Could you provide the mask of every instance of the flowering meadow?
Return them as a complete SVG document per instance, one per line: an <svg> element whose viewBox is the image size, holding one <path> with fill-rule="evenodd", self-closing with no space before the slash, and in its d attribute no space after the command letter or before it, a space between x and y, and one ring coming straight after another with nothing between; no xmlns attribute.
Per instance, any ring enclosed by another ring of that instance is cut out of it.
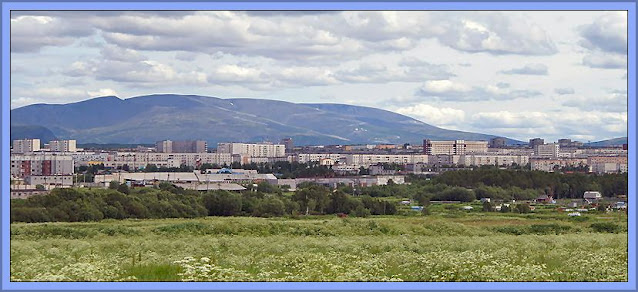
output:
<svg viewBox="0 0 638 292"><path fill-rule="evenodd" d="M382 216L367 218L339 218L331 216L311 216L307 218L209 217L194 219L111 220L89 223L11 223L11 281L628 281L627 219L625 214L609 214L591 215L578 219L563 217L550 219L531 214L496 214L478 213L464 216Z"/></svg>

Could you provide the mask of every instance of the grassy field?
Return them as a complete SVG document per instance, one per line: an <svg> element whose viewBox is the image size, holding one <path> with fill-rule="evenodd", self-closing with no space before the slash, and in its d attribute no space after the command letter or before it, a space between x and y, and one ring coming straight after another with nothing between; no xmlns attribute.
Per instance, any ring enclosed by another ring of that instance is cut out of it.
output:
<svg viewBox="0 0 638 292"><path fill-rule="evenodd" d="M450 212L427 216L402 216L362 218L340 218L325 216L296 219L290 218L212 217L194 219L129 220L80 223L11 224L11 281L627 281L627 218L624 213L588 214L578 218L569 218L564 214L553 213L529 214L465 212Z"/></svg>

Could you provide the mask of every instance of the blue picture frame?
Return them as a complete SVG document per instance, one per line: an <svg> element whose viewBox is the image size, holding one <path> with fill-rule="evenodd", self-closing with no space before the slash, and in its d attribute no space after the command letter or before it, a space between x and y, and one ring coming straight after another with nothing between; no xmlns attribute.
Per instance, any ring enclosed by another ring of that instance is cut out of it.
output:
<svg viewBox="0 0 638 292"><path fill-rule="evenodd" d="M273 2L260 1L246 2L193 2L185 3L163 2L21 2L3 1L1 22L2 34L2 100L1 107L2 129L1 179L2 197L0 203L2 209L0 229L2 233L0 268L1 274L0 287L3 291L24 290L153 290L161 291L172 290L178 291L195 290L372 290L551 290L623 290L636 291L636 285L636 141L636 5L636 1L612 2L500 2L425 2L421 1L387 2L370 1L366 2L291 2L287 1ZM490 283L484 282L460 283L400 283L332 282L312 283L296 282L292 283L256 282L226 283L188 283L168 282L102 283L64 282L60 283L32 282L11 282L9 274L9 176L10 70L10 10L628 10L628 109L629 179L629 228L628 237L629 281L616 283L580 282L555 283L549 282L508 282Z"/></svg>

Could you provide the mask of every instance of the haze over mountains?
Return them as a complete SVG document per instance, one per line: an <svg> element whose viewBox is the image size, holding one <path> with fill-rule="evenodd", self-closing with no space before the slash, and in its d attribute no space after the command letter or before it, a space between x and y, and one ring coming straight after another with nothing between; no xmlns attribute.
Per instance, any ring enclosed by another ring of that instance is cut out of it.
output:
<svg viewBox="0 0 638 292"><path fill-rule="evenodd" d="M213 97L190 95L161 94L136 97L122 100L114 96L101 97L70 104L35 104L11 110L11 123L12 139L21 138L26 135L37 134L51 138L51 134L63 139L75 139L82 143L151 143L165 139L178 140L199 139L208 141L211 146L219 142L258 142L267 141L278 142L283 138L292 137L295 145L380 143L420 143L425 138L440 140L462 139L469 140L489 140L493 135L448 130L436 127L403 115L375 108L338 104L302 104L262 99L222 99ZM507 143L523 143L509 138Z"/></svg>

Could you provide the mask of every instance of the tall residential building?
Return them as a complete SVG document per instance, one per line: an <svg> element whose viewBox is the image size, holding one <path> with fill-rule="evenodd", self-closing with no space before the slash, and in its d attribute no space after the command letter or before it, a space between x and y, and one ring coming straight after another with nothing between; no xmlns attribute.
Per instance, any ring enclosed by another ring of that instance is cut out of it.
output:
<svg viewBox="0 0 638 292"><path fill-rule="evenodd" d="M12 152L15 153L24 153L36 151L40 150L40 139L22 139L18 140L14 140L13 143L13 147Z"/></svg>
<svg viewBox="0 0 638 292"><path fill-rule="evenodd" d="M467 141L463 140L445 141L432 141L426 138L423 142L423 153L429 155L447 154L448 155L462 155L466 153L486 153L487 149L488 141Z"/></svg>
<svg viewBox="0 0 638 292"><path fill-rule="evenodd" d="M27 176L38 175L66 175L74 173L74 162L71 156L43 153L37 153L39 154L19 155L11 155L10 159L11 161L11 165L10 172L12 176L23 178Z"/></svg>
<svg viewBox="0 0 638 292"><path fill-rule="evenodd" d="M554 158L559 157L560 153L560 145L557 143L553 143L549 144L541 145L536 145L534 148L534 156L547 157L552 157Z"/></svg>
<svg viewBox="0 0 638 292"><path fill-rule="evenodd" d="M49 141L49 150L55 152L76 152L77 150L76 143L77 145L76 140L51 140L53 141Z"/></svg>
<svg viewBox="0 0 638 292"><path fill-rule="evenodd" d="M545 144L544 139L538 138L534 138L529 140L529 147L533 149L538 145L543 145Z"/></svg>
<svg viewBox="0 0 638 292"><path fill-rule="evenodd" d="M173 144L171 140L162 140L164 141L160 141L156 142L156 151L160 153L172 153L172 146Z"/></svg>
<svg viewBox="0 0 638 292"><path fill-rule="evenodd" d="M163 153L205 153L208 151L207 142L205 141L197 140L177 141L166 140L162 141L156 142L156 152Z"/></svg>
<svg viewBox="0 0 638 292"><path fill-rule="evenodd" d="M208 149L207 148L207 142L199 140L191 140L187 141L172 141L172 152L177 153L206 153Z"/></svg>
<svg viewBox="0 0 638 292"><path fill-rule="evenodd" d="M570 139L560 139L559 138L558 143L562 148L573 147L582 147L584 143L582 142L577 141L573 141Z"/></svg>
<svg viewBox="0 0 638 292"><path fill-rule="evenodd" d="M279 144L259 144L237 143L218 143L217 153L229 153L233 155L237 154L250 156L253 157L284 157L286 148L285 145Z"/></svg>
<svg viewBox="0 0 638 292"><path fill-rule="evenodd" d="M497 137L490 139L489 147L492 148L501 148L506 146L506 139L502 137Z"/></svg>
<svg viewBox="0 0 638 292"><path fill-rule="evenodd" d="M282 139L280 143L281 144L285 145L285 151L288 153L292 152L294 147L293 140L292 138L284 138L286 139Z"/></svg>

